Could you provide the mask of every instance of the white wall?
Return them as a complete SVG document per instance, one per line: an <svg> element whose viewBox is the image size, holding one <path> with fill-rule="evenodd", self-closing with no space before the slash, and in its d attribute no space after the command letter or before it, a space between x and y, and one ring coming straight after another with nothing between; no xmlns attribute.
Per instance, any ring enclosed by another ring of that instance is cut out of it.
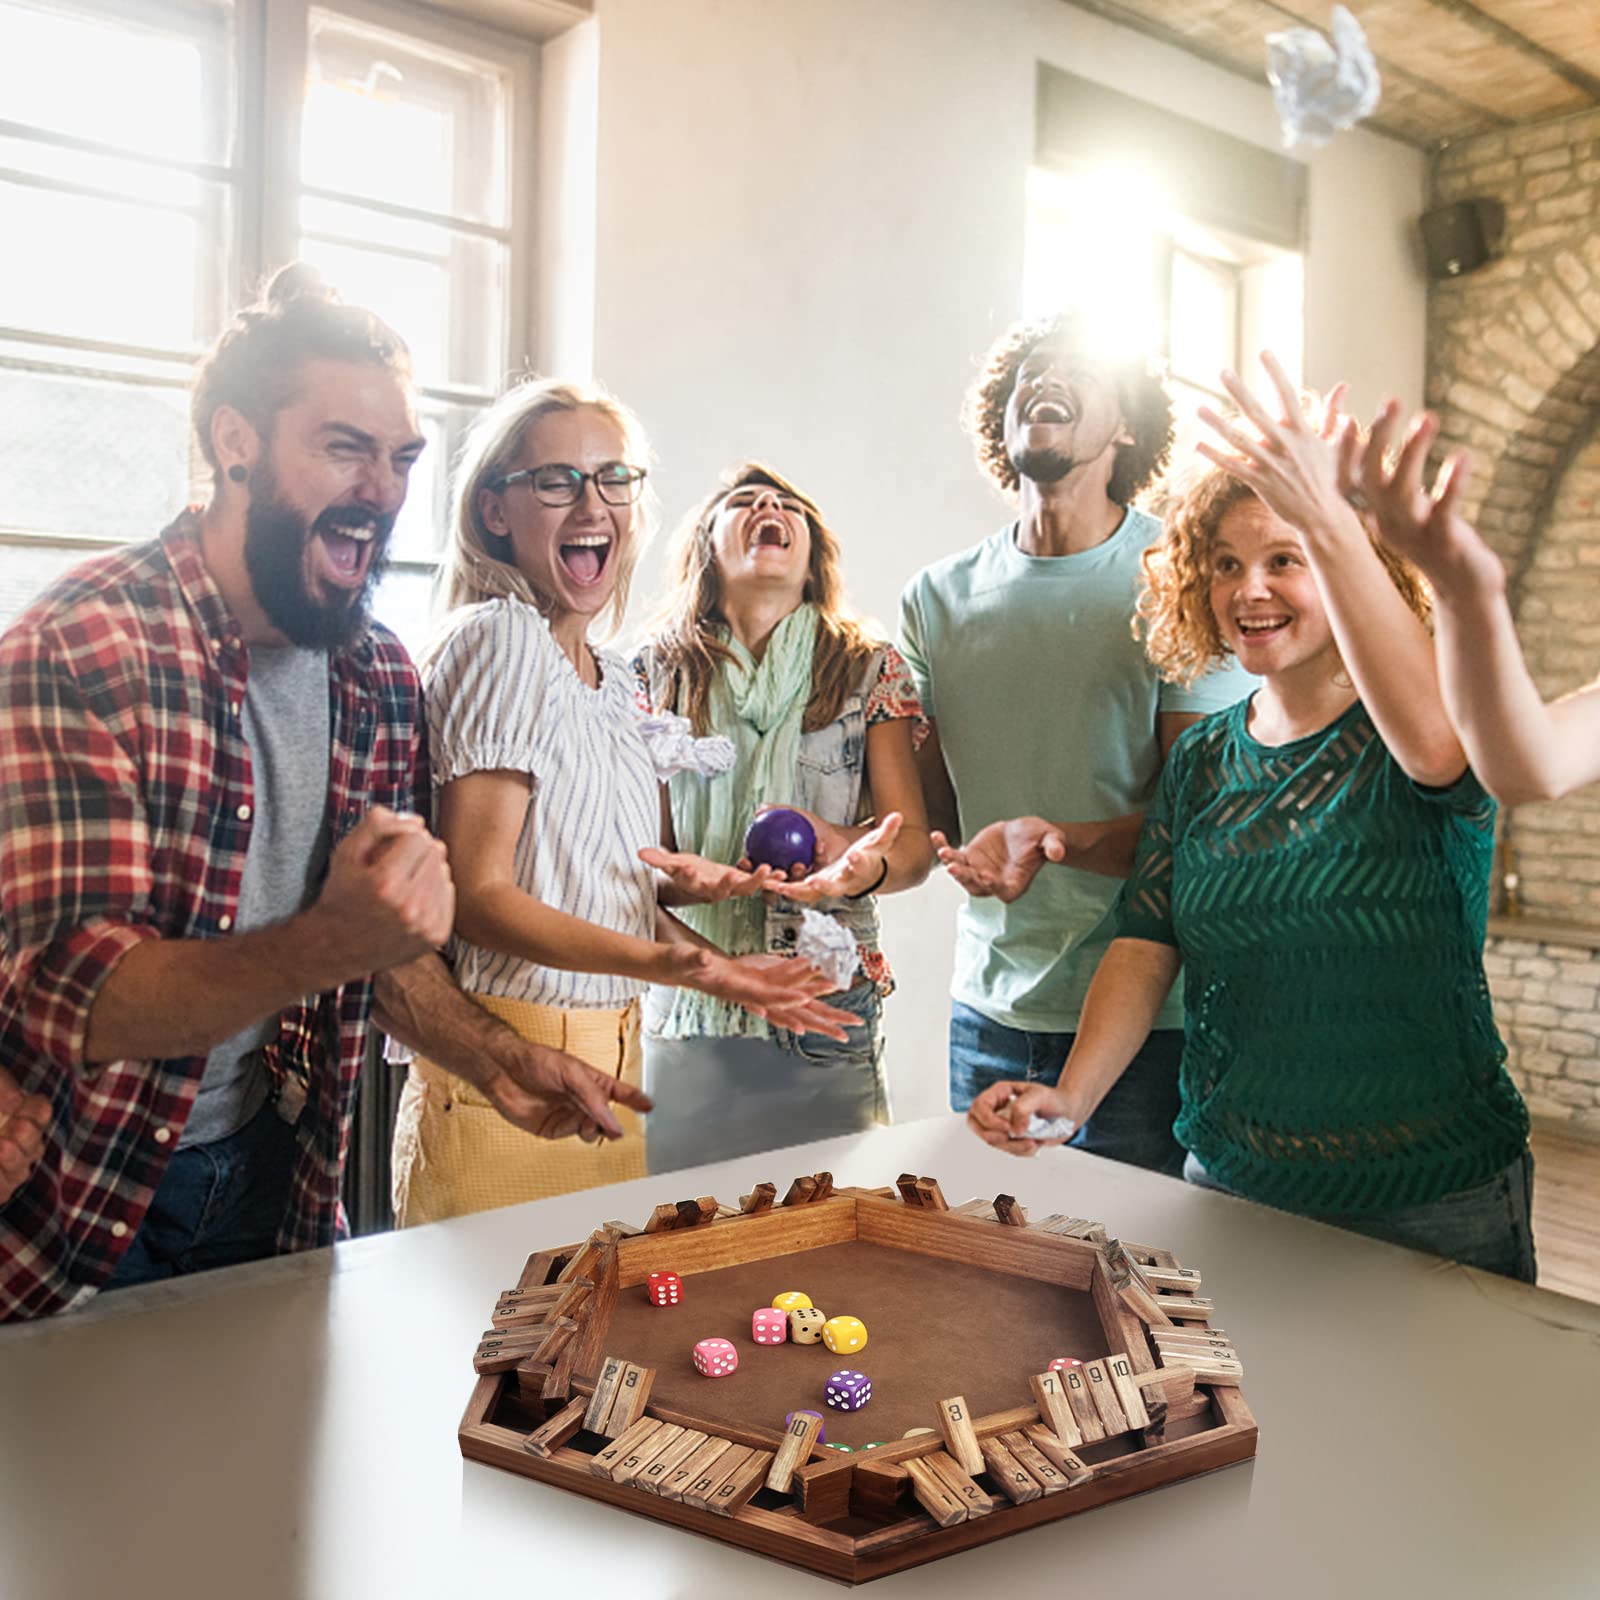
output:
<svg viewBox="0 0 1600 1600"><path fill-rule="evenodd" d="M1008 514L976 474L956 417L977 356L1019 310L1024 230L1024 177L1033 155L1035 66L1042 59L1266 146L1279 139L1268 91L1054 0L597 0L599 128L594 371L640 411L658 446L658 487L670 521L711 485L719 468L744 455L766 456L814 494L844 539L853 600L892 626L899 587L916 567L988 535ZM1421 401L1425 286L1406 243L1423 200L1423 156L1384 138L1356 130L1312 158L1306 382L1320 386L1348 377L1359 409L1394 391L1409 403ZM928 1115L944 1107L945 1025L955 893L944 879L886 904L887 942L902 985L888 1012L897 1116ZM636 594L649 596L659 573L659 552L642 567ZM1018 728L1019 749L1048 729Z"/></svg>

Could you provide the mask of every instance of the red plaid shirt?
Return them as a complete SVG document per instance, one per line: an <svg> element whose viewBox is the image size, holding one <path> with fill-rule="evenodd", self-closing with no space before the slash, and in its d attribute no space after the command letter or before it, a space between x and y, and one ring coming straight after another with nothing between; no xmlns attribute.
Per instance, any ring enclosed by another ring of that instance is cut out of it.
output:
<svg viewBox="0 0 1600 1600"><path fill-rule="evenodd" d="M202 562L194 514L186 512L156 542L90 560L54 585L0 638L0 1065L54 1105L46 1151L32 1178L0 1211L0 1321L66 1309L103 1283L138 1229L187 1119L205 1066L205 1056L87 1066L84 1055L89 1015L102 982L119 958L143 939L221 937L234 925L254 799L241 715L250 660L238 627ZM297 1126L298 1154L277 1242L280 1251L327 1245L345 1231L339 1190L357 1081L366 1053L372 984L362 980L287 1008L266 1060L275 1091L306 1104ZM335 843L376 803L406 812L427 801L426 748L420 689L413 663L388 631L376 626L330 662L330 822Z"/></svg>

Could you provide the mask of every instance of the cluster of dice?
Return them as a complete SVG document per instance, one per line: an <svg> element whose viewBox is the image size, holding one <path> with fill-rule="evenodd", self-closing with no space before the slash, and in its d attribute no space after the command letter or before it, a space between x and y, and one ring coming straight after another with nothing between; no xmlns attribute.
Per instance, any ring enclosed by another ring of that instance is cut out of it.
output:
<svg viewBox="0 0 1600 1600"><path fill-rule="evenodd" d="M757 1345L769 1346L791 1341L797 1344L822 1344L832 1353L852 1354L865 1346L868 1336L864 1322L851 1315L828 1317L801 1291L787 1291L776 1296L770 1306L759 1308L752 1313L752 1338ZM871 1380L863 1373L843 1368L829 1376L823 1393L828 1404L839 1410L858 1411L872 1398ZM730 1374L738 1367L738 1352L730 1340L714 1336L695 1343L692 1354L694 1369L704 1377L715 1378ZM656 1272L647 1277L648 1301L657 1308L681 1304L683 1294L681 1278L674 1272Z"/></svg>

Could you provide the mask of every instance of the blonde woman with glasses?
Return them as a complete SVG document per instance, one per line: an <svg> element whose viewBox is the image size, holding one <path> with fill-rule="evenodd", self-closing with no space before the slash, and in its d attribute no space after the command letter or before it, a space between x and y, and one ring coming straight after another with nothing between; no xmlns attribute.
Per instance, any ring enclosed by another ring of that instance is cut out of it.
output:
<svg viewBox="0 0 1600 1600"><path fill-rule="evenodd" d="M625 611L630 580L648 531L647 442L634 414L598 386L540 380L520 383L491 408L468 437L453 485L450 547L443 575L446 617L423 659L436 827L448 850L457 893L452 962L460 987L524 1036L569 1052L615 1077L622 1138L602 1145L540 1141L511 1127L466 1084L425 1059L413 1060L397 1120L393 1165L394 1212L401 1226L643 1176L646 1168L638 1115L651 1105L640 1086L639 1000L648 983L690 987L794 1029L843 1036L844 1017L814 999L828 984L808 963L777 957L730 959L658 907L654 873L637 858L661 827L662 787L626 661L591 642L591 632L609 635Z"/></svg>

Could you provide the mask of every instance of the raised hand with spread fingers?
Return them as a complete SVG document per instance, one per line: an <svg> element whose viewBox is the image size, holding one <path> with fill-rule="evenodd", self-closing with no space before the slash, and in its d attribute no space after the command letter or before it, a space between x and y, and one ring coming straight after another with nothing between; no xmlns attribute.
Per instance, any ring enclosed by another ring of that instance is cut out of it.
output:
<svg viewBox="0 0 1600 1600"><path fill-rule="evenodd" d="M1492 795L1511 804L1555 798L1600 779L1600 684L1589 684L1546 705L1528 669L1515 631L1502 563L1463 514L1472 463L1465 451L1452 454L1437 471L1431 490L1424 486L1424 462L1439 433L1436 419L1424 413L1405 427L1403 444L1390 459L1403 414L1397 401L1386 402L1364 444L1350 428L1340 440L1341 489L1366 503L1385 542L1421 569L1434 590L1436 653L1441 696L1475 773Z"/></svg>

